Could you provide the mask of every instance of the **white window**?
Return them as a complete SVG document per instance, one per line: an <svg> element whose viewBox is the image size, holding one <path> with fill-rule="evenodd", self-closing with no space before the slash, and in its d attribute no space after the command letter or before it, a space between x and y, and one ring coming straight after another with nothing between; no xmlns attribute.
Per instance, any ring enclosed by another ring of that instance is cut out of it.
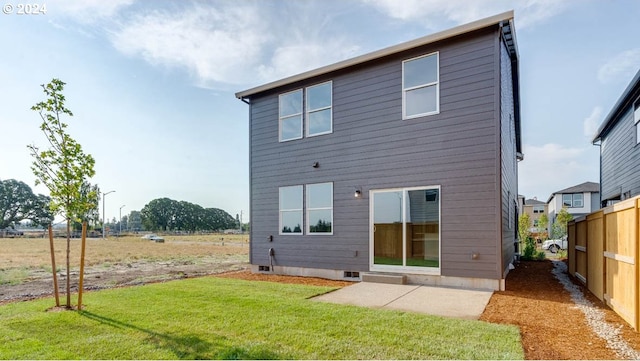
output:
<svg viewBox="0 0 640 361"><path fill-rule="evenodd" d="M540 206L534 206L533 209L533 213L544 213L544 206L542 205Z"/></svg>
<svg viewBox="0 0 640 361"><path fill-rule="evenodd" d="M313 136L331 133L332 131L332 81L309 87L306 88L306 136Z"/></svg>
<svg viewBox="0 0 640 361"><path fill-rule="evenodd" d="M634 120L636 131L636 140L637 144L640 143L640 100L637 100L634 106Z"/></svg>
<svg viewBox="0 0 640 361"><path fill-rule="evenodd" d="M581 193L577 193L572 195L573 197L573 207L579 208L583 207L583 194Z"/></svg>
<svg viewBox="0 0 640 361"><path fill-rule="evenodd" d="M303 218L303 187L300 185L296 186L279 187L279 224L280 234L302 234Z"/></svg>
<svg viewBox="0 0 640 361"><path fill-rule="evenodd" d="M333 183L328 183L310 184L306 186L307 204L307 234L332 234L333 232L332 224L333 218Z"/></svg>
<svg viewBox="0 0 640 361"><path fill-rule="evenodd" d="M302 108L303 110L302 102L302 89L279 95L279 137L281 142L298 139L302 138Z"/></svg>
<svg viewBox="0 0 640 361"><path fill-rule="evenodd" d="M580 208L584 206L583 198L583 194L581 193L575 193L573 194L563 194L563 207L576 208Z"/></svg>
<svg viewBox="0 0 640 361"><path fill-rule="evenodd" d="M439 52L403 61L403 92L402 96L403 102L403 119L408 119L416 117L439 113Z"/></svg>

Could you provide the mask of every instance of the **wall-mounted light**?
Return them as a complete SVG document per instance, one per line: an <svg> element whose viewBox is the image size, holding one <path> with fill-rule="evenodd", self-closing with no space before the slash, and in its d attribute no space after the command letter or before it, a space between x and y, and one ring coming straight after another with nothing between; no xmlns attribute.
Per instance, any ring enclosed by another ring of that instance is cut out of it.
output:
<svg viewBox="0 0 640 361"><path fill-rule="evenodd" d="M354 195L355 198L359 198L363 195L362 194L360 189L356 189Z"/></svg>
<svg viewBox="0 0 640 361"><path fill-rule="evenodd" d="M478 252L472 252L471 255L471 259L473 260L477 260L479 257L480 256Z"/></svg>
<svg viewBox="0 0 640 361"><path fill-rule="evenodd" d="M312 165L313 168L318 168L319 166L319 162L313 162Z"/></svg>

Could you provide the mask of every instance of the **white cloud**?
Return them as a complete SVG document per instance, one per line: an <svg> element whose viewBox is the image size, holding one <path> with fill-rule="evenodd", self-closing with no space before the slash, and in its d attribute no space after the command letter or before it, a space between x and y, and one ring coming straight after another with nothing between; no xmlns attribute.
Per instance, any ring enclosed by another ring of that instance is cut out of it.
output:
<svg viewBox="0 0 640 361"><path fill-rule="evenodd" d="M216 87L220 84L247 84L256 85L309 70L354 56L360 48L340 36L329 36L320 29L304 25L313 19L303 20L305 8L291 17L297 20L293 23L283 21L282 13L272 12L259 3L230 3L224 6L197 4L186 5L178 11L158 10L123 20L110 37L115 48L125 54L142 58L152 65L185 69L193 75L197 84L204 87ZM319 24L330 21L326 19Z"/></svg>
<svg viewBox="0 0 640 361"><path fill-rule="evenodd" d="M571 148L559 144L549 143L540 146L525 144L524 148L525 160L519 163L519 193L528 198L538 197L538 199L546 201L553 192L588 181L598 181L599 175L598 151L596 147Z"/></svg>
<svg viewBox="0 0 640 361"><path fill-rule="evenodd" d="M625 82L632 78L640 68L640 47L622 52L610 58L609 61L601 66L598 71L598 78L600 82L607 83L621 81Z"/></svg>
<svg viewBox="0 0 640 361"><path fill-rule="evenodd" d="M536 24L561 13L569 6L568 2L553 0L521 0L517 1L505 0L432 0L428 1L420 0L407 0L403 1L391 0L363 0L364 3L374 6L381 12L387 14L391 17L402 20L418 22L430 29L446 26L445 22L466 23L513 9L516 16L516 26L520 29Z"/></svg>
<svg viewBox="0 0 640 361"><path fill-rule="evenodd" d="M355 45L351 45L344 41L334 39L329 43L301 43L289 45L282 45L275 50L269 64L259 66L259 76L266 81L273 80L296 74L305 71L314 69L344 59L353 57L360 48Z"/></svg>
<svg viewBox="0 0 640 361"><path fill-rule="evenodd" d="M593 138L598 128L603 119L603 110L600 106L596 106L588 117L584 119L583 123L583 127L584 135L590 143Z"/></svg>
<svg viewBox="0 0 640 361"><path fill-rule="evenodd" d="M185 68L193 74L203 86L213 82L220 82L236 84L245 82L251 79L251 73L246 71L261 55L262 50L270 36L257 8L234 3L233 7L219 8L195 5L178 11L159 10L136 17L121 26L111 37L112 42L119 51L132 56L139 56L151 64L164 66Z"/></svg>

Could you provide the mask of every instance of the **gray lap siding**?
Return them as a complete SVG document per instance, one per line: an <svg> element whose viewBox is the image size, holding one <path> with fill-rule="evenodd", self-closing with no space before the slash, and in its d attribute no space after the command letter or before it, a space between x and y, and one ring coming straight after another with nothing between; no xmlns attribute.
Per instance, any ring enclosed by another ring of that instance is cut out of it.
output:
<svg viewBox="0 0 640 361"><path fill-rule="evenodd" d="M252 97L250 110L251 216L252 264L269 265L268 248L274 248L274 264L284 266L365 271L369 269L369 191L376 189L423 186L441 186L441 275L498 279L503 275L496 265L501 263L503 256L499 250L502 237L497 226L502 211L496 201L500 196L500 143L496 141L500 127L495 100L499 85L495 79L500 57L495 52L498 28L475 33L382 59L369 66L339 72L267 94ZM278 94L328 80L333 82L333 133L282 143L278 142ZM278 235L278 188L284 186L322 182L334 182L333 235ZM438 51L440 59L440 114L402 121L402 60L429 53ZM469 254L480 251L481 257L473 262ZM354 198L355 188L362 189L363 198ZM320 163L318 168L311 167L314 162Z"/></svg>

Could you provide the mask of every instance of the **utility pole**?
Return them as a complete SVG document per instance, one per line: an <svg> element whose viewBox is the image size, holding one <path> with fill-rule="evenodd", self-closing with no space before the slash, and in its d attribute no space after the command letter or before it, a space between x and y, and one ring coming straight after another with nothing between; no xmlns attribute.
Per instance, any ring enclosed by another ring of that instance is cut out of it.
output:
<svg viewBox="0 0 640 361"><path fill-rule="evenodd" d="M103 216L102 235L103 240L105 237L105 231L107 219L106 220L105 207L105 196L109 194L115 192L115 190L110 191L105 193L103 193Z"/></svg>
<svg viewBox="0 0 640 361"><path fill-rule="evenodd" d="M121 219L122 221L121 212L122 208L126 206L124 205L123 204L120 208L119 217L119 237L121 234L122 228Z"/></svg>

